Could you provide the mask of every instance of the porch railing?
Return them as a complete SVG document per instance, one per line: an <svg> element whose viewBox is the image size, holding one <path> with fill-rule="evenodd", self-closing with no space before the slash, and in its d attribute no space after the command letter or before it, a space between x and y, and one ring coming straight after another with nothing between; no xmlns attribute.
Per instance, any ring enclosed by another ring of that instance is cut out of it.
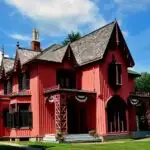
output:
<svg viewBox="0 0 150 150"><path fill-rule="evenodd" d="M27 95L31 95L31 91L29 90L24 90L17 92L13 92L8 95L11 97L18 95L21 96Z"/></svg>
<svg viewBox="0 0 150 150"><path fill-rule="evenodd" d="M48 88L44 89L44 93L45 93L55 90L60 89L60 85L58 84L59 85L55 85Z"/></svg>
<svg viewBox="0 0 150 150"><path fill-rule="evenodd" d="M150 97L150 92L142 91L133 91L135 92L131 92L130 95L135 96L148 97Z"/></svg>

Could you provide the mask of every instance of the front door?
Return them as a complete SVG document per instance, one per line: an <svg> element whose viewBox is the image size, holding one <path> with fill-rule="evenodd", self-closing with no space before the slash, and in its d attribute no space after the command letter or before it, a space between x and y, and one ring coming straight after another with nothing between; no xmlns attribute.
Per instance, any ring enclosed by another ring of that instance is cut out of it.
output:
<svg viewBox="0 0 150 150"><path fill-rule="evenodd" d="M80 120L79 123L80 129L80 133L88 133L87 122L87 115L86 108L84 107L80 107L79 112L79 116Z"/></svg>
<svg viewBox="0 0 150 150"><path fill-rule="evenodd" d="M78 132L78 118L76 105L74 101L75 100L68 100L68 106L67 104L68 114L68 133L70 134L74 134Z"/></svg>
<svg viewBox="0 0 150 150"><path fill-rule="evenodd" d="M146 117L146 106L145 108L144 104L140 104L142 105L136 107L136 114L137 118L136 116L137 120L137 130L144 131L149 130L148 127L148 123Z"/></svg>
<svg viewBox="0 0 150 150"><path fill-rule="evenodd" d="M68 100L68 107L67 105L68 111L68 133L71 134L86 133L88 133L87 120L86 107L82 104L79 102L75 100Z"/></svg>

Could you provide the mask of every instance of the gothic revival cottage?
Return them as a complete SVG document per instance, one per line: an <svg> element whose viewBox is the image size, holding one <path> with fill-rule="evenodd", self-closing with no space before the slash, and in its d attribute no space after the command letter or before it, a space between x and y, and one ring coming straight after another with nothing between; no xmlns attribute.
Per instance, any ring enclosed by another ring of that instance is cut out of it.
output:
<svg viewBox="0 0 150 150"><path fill-rule="evenodd" d="M136 112L134 107L128 103L129 94L134 91L134 79L140 75L127 69L134 66L134 62L118 24L115 21L104 26L99 29L88 34L76 41L64 46L54 44L44 50L41 49L37 31L33 30L32 49L22 48L17 43L15 59L7 58L3 56L2 59L0 73L0 137L7 137L11 139L15 138L22 139L42 138L48 134L54 134L59 131L65 135L74 134L85 134L92 130L95 130L99 136L105 136L113 134L129 134L131 131L136 130Z"/></svg>

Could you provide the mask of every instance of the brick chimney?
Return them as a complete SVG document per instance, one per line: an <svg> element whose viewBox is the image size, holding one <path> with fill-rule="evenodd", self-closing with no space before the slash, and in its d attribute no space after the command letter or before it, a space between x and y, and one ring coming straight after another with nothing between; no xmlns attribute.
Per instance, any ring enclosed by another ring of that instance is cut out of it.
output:
<svg viewBox="0 0 150 150"><path fill-rule="evenodd" d="M37 52L41 51L39 37L39 32L34 28L32 32L32 40L31 44L32 46L32 50L37 51L39 51Z"/></svg>

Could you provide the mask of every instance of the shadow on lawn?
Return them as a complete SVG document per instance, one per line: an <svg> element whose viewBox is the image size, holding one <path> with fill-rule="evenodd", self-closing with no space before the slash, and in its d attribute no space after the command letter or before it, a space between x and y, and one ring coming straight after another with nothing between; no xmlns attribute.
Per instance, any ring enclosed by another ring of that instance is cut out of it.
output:
<svg viewBox="0 0 150 150"><path fill-rule="evenodd" d="M32 145L28 145L28 147L33 148L37 148L38 149L39 148L41 150L46 150L48 147L49 149L56 146L50 145L52 146L48 145L50 146L46 145L37 145L39 144L35 145L31 144ZM0 148L0 150L1 150L1 149Z"/></svg>
<svg viewBox="0 0 150 150"><path fill-rule="evenodd" d="M18 147L6 145L0 145L0 150L27 150L24 148Z"/></svg>

